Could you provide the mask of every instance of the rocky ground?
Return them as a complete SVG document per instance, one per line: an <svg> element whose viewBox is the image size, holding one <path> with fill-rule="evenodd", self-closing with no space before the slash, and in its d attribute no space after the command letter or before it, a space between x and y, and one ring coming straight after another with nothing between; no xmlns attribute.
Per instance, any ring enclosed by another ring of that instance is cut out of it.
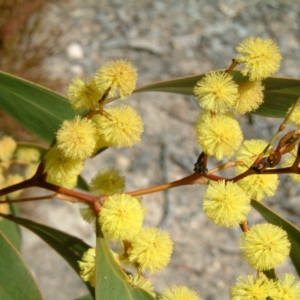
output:
<svg viewBox="0 0 300 300"><path fill-rule="evenodd" d="M64 95L71 79L76 76L83 77L93 75L98 68L109 59L128 59L138 69L139 75L138 85L171 78L203 73L210 70L227 68L234 57L236 45L249 36L270 37L278 43L284 58L278 76L300 77L300 29L299 25L300 9L298 1L242 1L166 0L162 1L138 0L121 1L69 0L47 6L40 24L31 34L30 43L41 44L51 53L43 59L42 69L49 82L60 82L56 89ZM240 230L216 227L204 214L201 206L204 187L194 185L142 197L147 210L146 226L160 226L171 234L175 246L170 267L151 277L158 292L174 284L184 284L194 289L206 300L229 300L229 289L239 275L253 274L252 270L241 260L238 248ZM111 149L87 162L83 175L88 181L101 167L114 166L121 169L126 177L127 191L134 190L178 179L191 173L200 150L197 145L193 125L200 109L193 97L153 92L133 95L126 101L137 109L144 121L145 131L141 143L133 148L125 149ZM86 293L85 287L69 267L57 254L32 234L24 230L24 242L23 253L47 300L73 299ZM93 229L79 218L77 205L67 204L55 200L47 202L23 204L22 209L23 215L74 234L94 245ZM283 176L277 196L264 202L299 226L300 205L299 196L300 187ZM264 118L254 115L241 118L245 138L270 138L281 120ZM288 262L279 267L279 274L289 271L295 274L293 266ZM251 224L263 220L254 210L249 219Z"/></svg>

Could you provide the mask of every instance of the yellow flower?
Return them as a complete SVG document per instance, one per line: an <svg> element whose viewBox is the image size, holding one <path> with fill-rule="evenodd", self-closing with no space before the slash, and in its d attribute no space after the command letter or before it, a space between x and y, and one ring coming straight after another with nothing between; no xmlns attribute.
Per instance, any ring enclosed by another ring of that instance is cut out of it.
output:
<svg viewBox="0 0 300 300"><path fill-rule="evenodd" d="M296 124L299 128L300 126L300 105L297 105L295 108L288 121L289 124ZM292 107L287 111L287 115L289 113L292 108Z"/></svg>
<svg viewBox="0 0 300 300"><path fill-rule="evenodd" d="M153 296L155 297L156 294L155 294L153 285L152 285L151 281L145 278L144 277L137 274L133 275L128 275L128 279L130 280L130 284L138 287L143 289L149 293Z"/></svg>
<svg viewBox="0 0 300 300"><path fill-rule="evenodd" d="M18 161L29 163L34 162L38 162L40 159L40 152L37 148L33 147L25 146L19 146L16 151L15 156Z"/></svg>
<svg viewBox="0 0 300 300"><path fill-rule="evenodd" d="M201 297L198 296L196 292L192 290L185 286L173 286L172 288L164 290L162 294L160 299L163 300L201 300Z"/></svg>
<svg viewBox="0 0 300 300"><path fill-rule="evenodd" d="M266 197L271 197L274 195L279 183L278 176L277 174L255 174L246 177L236 183L253 199L260 201ZM261 154L267 145L267 142L260 140L246 140L242 145L238 151L236 157L238 161L243 161L245 164L245 166L238 166L236 169L236 174L238 175L246 171L253 163L259 154ZM268 155L268 151L266 155Z"/></svg>
<svg viewBox="0 0 300 300"><path fill-rule="evenodd" d="M200 114L196 122L196 130L198 142L202 148L203 152L209 155L214 156L219 160L223 159L225 157L230 157L234 152L240 145L243 137L242 132L239 125L237 121L231 117L226 115L218 115L212 118L208 115L204 116Z"/></svg>
<svg viewBox="0 0 300 300"><path fill-rule="evenodd" d="M0 160L3 161L9 160L12 156L17 147L17 145L16 141L12 138L8 136L3 136L0 140Z"/></svg>
<svg viewBox="0 0 300 300"><path fill-rule="evenodd" d="M282 165L283 168L287 167L291 167L293 164L297 155L296 150L294 150L290 152L291 156L291 157L286 158L283 164ZM300 175L298 174L291 174L293 173L289 174L290 177L297 182L300 183ZM300 167L300 164L297 166Z"/></svg>
<svg viewBox="0 0 300 300"><path fill-rule="evenodd" d="M61 127L58 131L56 135L57 143L57 148L61 150L64 156L74 159L85 159L91 156L95 149L96 145L97 132L94 124L91 120L84 118L79 117L81 116L76 116L73 120L69 121L64 121Z"/></svg>
<svg viewBox="0 0 300 300"><path fill-rule="evenodd" d="M84 254L82 258L82 261L78 261L79 266L80 270L80 275L83 280L83 281L88 282L94 287L95 285L95 270L96 256L96 252L95 248L89 248Z"/></svg>
<svg viewBox="0 0 300 300"><path fill-rule="evenodd" d="M103 94L98 88L95 82L94 78L90 78L85 82L82 80L78 78L74 78L68 89L68 98L71 105L74 111L75 110L87 109L89 110L97 108L98 104L98 102L101 98Z"/></svg>
<svg viewBox="0 0 300 300"><path fill-rule="evenodd" d="M219 226L233 227L238 226L242 221L246 220L246 217L250 210L250 198L236 183L230 182L225 183L225 179L217 182L210 182L210 183L203 197L203 208L206 214Z"/></svg>
<svg viewBox="0 0 300 300"><path fill-rule="evenodd" d="M107 167L109 168L104 168L98 172L98 174L91 180L90 189L91 191L95 191L99 195L110 195L114 194L121 193L124 191L125 185L125 178L122 174L120 170L117 169L112 167Z"/></svg>
<svg viewBox="0 0 300 300"><path fill-rule="evenodd" d="M21 182L25 180L26 179L22 176L18 174L9 174L5 179L4 187L12 186L13 185ZM14 192L13 192L7 195L8 199L14 199L18 198L20 194L21 194L23 190L19 190Z"/></svg>
<svg viewBox="0 0 300 300"><path fill-rule="evenodd" d="M118 60L114 61L110 61L103 65L97 72L95 77L95 81L99 90L104 94L110 87L109 95L114 97L117 93L118 89L122 99L131 94L135 87L137 79L137 72L135 68L130 64L132 63L122 60Z"/></svg>
<svg viewBox="0 0 300 300"><path fill-rule="evenodd" d="M261 80L275 73L279 68L282 57L276 44L270 39L266 39L264 40L259 37L255 38L254 37L250 37L240 43L236 50L239 54L237 61L239 64L244 63L246 64L244 69L241 71L244 76L248 75L250 81L256 81Z"/></svg>
<svg viewBox="0 0 300 300"><path fill-rule="evenodd" d="M285 274L285 275L284 279L276 282L276 286L278 292L275 299L278 300L299 300L300 298L300 282L294 283L295 279L293 275L291 274Z"/></svg>
<svg viewBox="0 0 300 300"><path fill-rule="evenodd" d="M241 239L240 248L243 253L243 257L249 264L252 268L259 270L267 270L271 269L284 262L286 258L289 254L291 245L288 239L287 234L284 230L277 226L267 223L263 224L258 224L251 227L251 229L243 234Z"/></svg>
<svg viewBox="0 0 300 300"><path fill-rule="evenodd" d="M238 89L236 84L230 75L224 72L212 72L205 75L197 84L194 89L194 93L200 105L203 109L213 111L217 113L224 113L234 106L237 99L238 93Z"/></svg>
<svg viewBox="0 0 300 300"><path fill-rule="evenodd" d="M101 226L102 230L106 237L112 239L129 240L133 239L140 230L141 229L144 216L144 211L139 201L135 198L129 195L125 194L117 194L109 197L105 202L100 211L99 216L99 222Z"/></svg>
<svg viewBox="0 0 300 300"><path fill-rule="evenodd" d="M254 280L253 275L248 275L246 278L238 277L236 284L230 288L231 300L267 300L268 296L275 300L277 293L274 282L269 280L263 275Z"/></svg>
<svg viewBox="0 0 300 300"><path fill-rule="evenodd" d="M149 270L152 274L166 267L170 260L171 255L173 250L173 244L168 233L164 232L157 228L149 228L147 229L143 228L133 240L131 246L128 251L129 257L129 261L133 263L137 263L139 265L138 269L142 272Z"/></svg>
<svg viewBox="0 0 300 300"><path fill-rule="evenodd" d="M235 111L239 113L240 114L245 114L245 113L253 111L257 109L263 101L263 93L264 87L260 81L246 81L238 84L238 97L236 103L234 107Z"/></svg>
<svg viewBox="0 0 300 300"><path fill-rule="evenodd" d="M91 207L89 206L85 207L83 207L79 209L80 214L85 221L89 223L92 223L96 218L95 214Z"/></svg>
<svg viewBox="0 0 300 300"><path fill-rule="evenodd" d="M83 169L83 164L82 160L78 159L73 159L63 156L60 150L56 148L50 148L45 157L45 171L47 174L47 181L55 184L60 185L71 188L75 186L77 181L77 177Z"/></svg>
<svg viewBox="0 0 300 300"><path fill-rule="evenodd" d="M106 141L109 146L128 147L132 146L140 141L140 137L143 131L143 124L141 118L134 109L126 105L119 106L113 107L106 109L108 116L98 115L94 116L93 120L97 126L99 135Z"/></svg>

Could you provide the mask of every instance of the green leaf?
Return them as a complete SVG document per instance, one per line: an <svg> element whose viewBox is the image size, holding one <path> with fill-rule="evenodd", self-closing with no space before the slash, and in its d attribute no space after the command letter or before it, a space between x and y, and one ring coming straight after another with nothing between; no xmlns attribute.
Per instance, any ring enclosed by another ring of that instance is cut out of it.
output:
<svg viewBox="0 0 300 300"><path fill-rule="evenodd" d="M7 219L1 218L0 223L0 231L7 237L17 250L20 250L22 242L21 233L19 226L15 223L8 221ZM15 216L16 205L9 204L10 210ZM6 204L2 204L0 205L4 205Z"/></svg>
<svg viewBox="0 0 300 300"><path fill-rule="evenodd" d="M292 224L261 203L253 200L251 202L252 207L253 207L264 217L266 221L270 223L278 226L284 229L287 233L292 246L291 245L291 249L290 256L296 269L299 276L300 276L300 230Z"/></svg>
<svg viewBox="0 0 300 300"><path fill-rule="evenodd" d="M9 241L1 231L0 233L0 295L0 299L11 300L29 299L42 300L41 294L30 272L23 261L20 255Z"/></svg>
<svg viewBox="0 0 300 300"><path fill-rule="evenodd" d="M265 87L264 94L264 103L253 113L270 117L285 117L287 111L296 101L300 95L300 79L284 78L270 77L262 81ZM178 78L170 80L158 82L153 84L146 85L136 89L135 93L148 91L152 91L174 93L188 95L193 95L193 89L197 82L203 78L204 74ZM248 79L242 75L240 71L233 71L232 73L233 79L238 83Z"/></svg>
<svg viewBox="0 0 300 300"><path fill-rule="evenodd" d="M85 191L89 191L89 186L85 180L82 176L78 176L78 180L77 187L78 188Z"/></svg>
<svg viewBox="0 0 300 300"><path fill-rule="evenodd" d="M90 295L86 295L82 296L78 298L75 299L77 300L94 300L94 298Z"/></svg>
<svg viewBox="0 0 300 300"><path fill-rule="evenodd" d="M53 228L32 221L27 219L13 216L9 215L0 214L0 216L5 217L6 219L14 222L25 227L35 233L62 256L76 272L79 276L79 269L78 262L82 257L85 251L86 251L91 247L78 238ZM93 296L95 290L86 282L87 287Z"/></svg>
<svg viewBox="0 0 300 300"><path fill-rule="evenodd" d="M50 144L55 139L55 134L63 120L74 118L75 114L66 98L52 91L28 81L0 71L0 108L19 121L19 123L42 139Z"/></svg>
<svg viewBox="0 0 300 300"><path fill-rule="evenodd" d="M97 223L96 262L96 285L95 289L96 295L96 299L111 299L134 300L153 300L154 298L147 292L142 289L133 286L129 284L128 280L124 271L120 267L115 260L110 249L109 249L101 231L100 227Z"/></svg>

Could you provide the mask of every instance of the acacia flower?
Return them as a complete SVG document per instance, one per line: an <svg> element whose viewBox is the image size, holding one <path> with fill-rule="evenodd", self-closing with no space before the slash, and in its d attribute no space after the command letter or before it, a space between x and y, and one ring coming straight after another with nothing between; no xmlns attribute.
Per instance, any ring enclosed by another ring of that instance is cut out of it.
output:
<svg viewBox="0 0 300 300"><path fill-rule="evenodd" d="M237 84L235 83L230 75L224 72L210 72L205 75L201 80L197 82L196 86L194 88L194 93L200 105L203 109L213 111L217 113L224 113L234 106L238 95L238 91Z"/></svg>
<svg viewBox="0 0 300 300"><path fill-rule="evenodd" d="M244 233L241 238L240 248L243 253L243 258L247 261L249 265L255 269L260 270L267 270L271 269L284 262L284 261L289 254L291 245L288 239L287 234L284 230L279 227L268 223L263 224L258 224L251 227L250 230Z"/></svg>
<svg viewBox="0 0 300 300"><path fill-rule="evenodd" d="M236 50L239 54L236 60L239 64L245 63L245 67L241 71L244 76L248 75L250 81L256 81L261 80L275 73L279 68L282 57L276 44L270 39L266 39L264 40L259 37L249 37L241 42L236 48Z"/></svg>
<svg viewBox="0 0 300 300"><path fill-rule="evenodd" d="M89 119L85 118L81 118L80 116L76 116L73 120L69 121L64 121L56 135L57 143L57 148L61 150L64 156L74 159L85 159L91 156L95 149L96 145L97 131L95 126L93 122Z"/></svg>
<svg viewBox="0 0 300 300"><path fill-rule="evenodd" d="M83 254L82 261L78 261L79 266L80 270L80 275L83 280L83 281L88 282L94 287L95 285L95 274L96 254L96 249L94 248L90 248Z"/></svg>
<svg viewBox="0 0 300 300"><path fill-rule="evenodd" d="M293 164L297 156L296 150L294 150L290 152L291 156L292 157L287 157L282 165L283 168L287 167L291 167ZM299 183L300 183L300 174L298 174L290 173L289 176L295 181ZM300 164L297 166L300 167Z"/></svg>
<svg viewBox="0 0 300 300"><path fill-rule="evenodd" d="M243 276L238 277L236 284L230 288L231 300L265 300L269 297L275 300L277 295L277 291L273 280L268 280L266 276L262 274L259 278L254 279L252 275L248 275L245 279Z"/></svg>
<svg viewBox="0 0 300 300"><path fill-rule="evenodd" d="M152 274L164 268L169 263L170 259L173 249L173 244L168 233L164 232L157 228L147 228L149 229L142 228L138 234L132 241L131 246L128 251L129 261L133 263L137 263L139 267L137 268L142 272L149 270Z"/></svg>
<svg viewBox="0 0 300 300"><path fill-rule="evenodd" d="M162 294L160 299L163 300L201 300L201 297L198 296L196 292L192 290L185 286L173 286L173 287L169 289L165 289Z"/></svg>
<svg viewBox="0 0 300 300"><path fill-rule="evenodd" d="M291 115L288 121L288 123L296 124L298 127L299 129L300 125L300 105L297 105ZM287 115L289 113L292 108L292 107L287 111Z"/></svg>
<svg viewBox="0 0 300 300"><path fill-rule="evenodd" d="M104 94L110 87L109 96L116 96L118 90L122 99L123 99L132 93L135 87L137 79L137 72L130 62L122 60L117 60L115 61L110 61L103 65L97 72L95 77L95 81L99 90Z"/></svg>
<svg viewBox="0 0 300 300"><path fill-rule="evenodd" d="M106 237L111 239L130 240L134 238L138 233L141 229L144 216L144 211L138 199L126 194L116 194L111 196L106 200L101 209L99 215L99 222L101 226L102 230Z"/></svg>
<svg viewBox="0 0 300 300"><path fill-rule="evenodd" d="M0 140L0 159L1 161L5 161L9 160L12 156L17 147L17 144L15 140L11 137L7 136L3 136Z"/></svg>
<svg viewBox="0 0 300 300"><path fill-rule="evenodd" d="M244 82L238 83L238 97L234 107L235 111L239 113L240 114L244 114L255 110L262 104L263 100L263 93L264 87L261 82L262 81L246 81Z"/></svg>
<svg viewBox="0 0 300 300"><path fill-rule="evenodd" d="M125 178L122 174L120 170L117 169L112 167L107 167L109 168L104 168L98 172L98 174L93 178L92 178L90 186L90 190L93 191L97 192L98 195L110 195L114 194L121 193L124 191L125 185Z"/></svg>
<svg viewBox="0 0 300 300"><path fill-rule="evenodd" d="M153 286L150 280L140 275L136 274L132 275L131 273L128 277L129 280L131 285L133 285L143 289L149 293L153 296L155 297L154 287Z"/></svg>
<svg viewBox="0 0 300 300"><path fill-rule="evenodd" d="M250 198L236 183L230 182L225 183L225 180L221 180L217 182L210 182L207 189L204 194L203 199L203 208L206 214L219 226L234 227L239 225L242 221L246 220L246 217L250 210Z"/></svg>
<svg viewBox="0 0 300 300"><path fill-rule="evenodd" d="M285 275L284 279L276 282L277 294L275 299L282 300L299 300L300 298L300 283L299 281L295 283L295 279L293 275L291 274L285 274Z"/></svg>
<svg viewBox="0 0 300 300"><path fill-rule="evenodd" d="M198 142L202 148L203 152L211 156L215 156L219 161L225 157L229 157L237 150L241 143L243 137L242 132L239 125L237 121L231 117L227 115L218 115L214 117L211 117L208 115L203 116L204 115L200 114L196 122L196 128L197 138Z"/></svg>
<svg viewBox="0 0 300 300"><path fill-rule="evenodd" d="M82 160L78 159L72 159L64 156L59 149L55 148L50 148L45 157L45 171L47 174L47 181L58 185L62 185L70 188L76 186L77 177L80 173L84 167Z"/></svg>
<svg viewBox="0 0 300 300"><path fill-rule="evenodd" d="M274 195L277 188L279 184L278 175L276 174L253 174L255 175L248 176L242 179L237 182L240 187L253 199L260 201L266 197L271 197ZM267 145L267 142L260 140L253 140L245 140L242 145L238 151L236 157L238 161L243 161L245 164L245 166L236 166L236 174L238 175L246 171L253 163L259 154L261 154ZM267 156L271 149L266 153Z"/></svg>
<svg viewBox="0 0 300 300"><path fill-rule="evenodd" d="M40 152L37 148L33 147L23 146L19 146L16 151L15 156L18 161L24 162L28 163L37 162L40 160Z"/></svg>
<svg viewBox="0 0 300 300"><path fill-rule="evenodd" d="M142 119L134 109L129 106L125 105L117 106L106 109L108 116L100 115L94 116L93 120L97 127L99 135L106 141L109 146L128 147L132 146L140 141L140 137L143 131L143 126Z"/></svg>
<svg viewBox="0 0 300 300"><path fill-rule="evenodd" d="M97 108L98 104L98 102L101 98L103 94L98 88L93 77L85 81L79 78L74 78L68 88L68 98L73 110L78 110L87 109L89 110Z"/></svg>

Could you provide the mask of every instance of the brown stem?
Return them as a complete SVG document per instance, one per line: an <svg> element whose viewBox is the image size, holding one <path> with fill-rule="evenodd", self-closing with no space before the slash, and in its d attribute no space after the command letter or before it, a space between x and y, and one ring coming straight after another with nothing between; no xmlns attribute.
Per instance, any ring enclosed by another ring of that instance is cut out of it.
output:
<svg viewBox="0 0 300 300"><path fill-rule="evenodd" d="M238 64L236 60L237 59L233 59L231 64L229 68L225 71L227 74L230 74Z"/></svg>
<svg viewBox="0 0 300 300"><path fill-rule="evenodd" d="M243 221L240 225L241 228L243 232L247 232L249 229L247 220Z"/></svg>

